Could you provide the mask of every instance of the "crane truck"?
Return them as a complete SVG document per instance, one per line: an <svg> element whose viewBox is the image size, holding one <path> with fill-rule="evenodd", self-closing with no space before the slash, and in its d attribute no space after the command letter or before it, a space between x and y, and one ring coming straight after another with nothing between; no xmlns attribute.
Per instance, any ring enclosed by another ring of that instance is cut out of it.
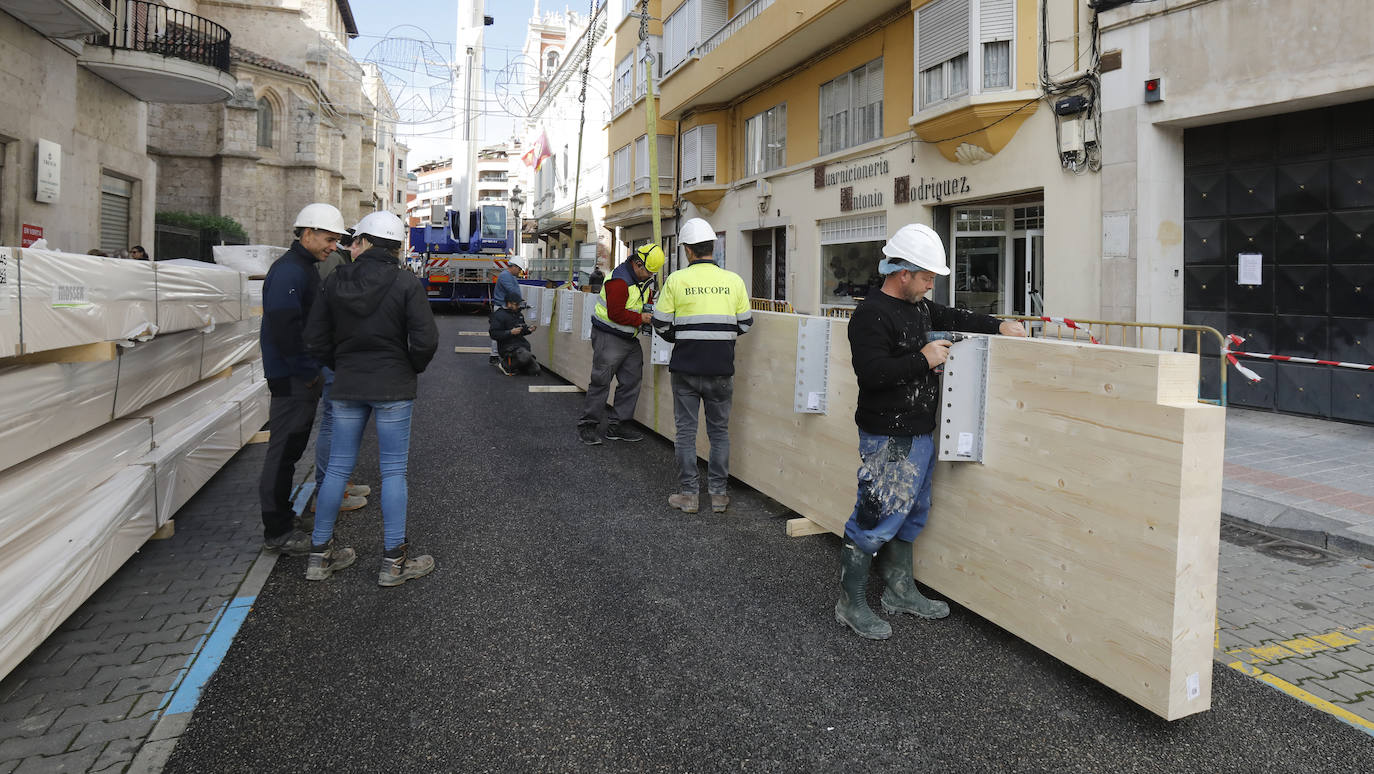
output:
<svg viewBox="0 0 1374 774"><path fill-rule="evenodd" d="M485 204L466 213L447 209L437 223L412 227L410 231L411 248L421 259L420 269L430 303L448 305L458 308L467 305L477 305L489 309L495 280L499 272L505 269L510 248L507 230L507 215L505 206Z"/></svg>

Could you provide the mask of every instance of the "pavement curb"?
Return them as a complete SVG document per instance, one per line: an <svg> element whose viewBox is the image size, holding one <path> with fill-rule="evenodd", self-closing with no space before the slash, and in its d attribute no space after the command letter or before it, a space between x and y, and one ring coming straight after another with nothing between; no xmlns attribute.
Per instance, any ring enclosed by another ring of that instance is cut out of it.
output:
<svg viewBox="0 0 1374 774"><path fill-rule="evenodd" d="M169 759L181 734L186 730L194 713L194 706L190 710L166 714L160 718L126 770L126 774L159 774ZM234 598L227 604L233 605L235 600L256 599L275 566L278 554L263 550L248 570ZM203 650L199 650L185 666L185 674L190 675L203 657L218 658L223 654L206 654ZM214 629L208 630L202 637L202 644L209 641L219 630L225 619L221 616ZM167 697L171 701L175 695L175 691Z"/></svg>
<svg viewBox="0 0 1374 774"><path fill-rule="evenodd" d="M1241 526L1254 528L1324 549L1370 558L1374 558L1374 537L1350 531L1346 522L1309 511L1236 491L1223 490L1221 519Z"/></svg>

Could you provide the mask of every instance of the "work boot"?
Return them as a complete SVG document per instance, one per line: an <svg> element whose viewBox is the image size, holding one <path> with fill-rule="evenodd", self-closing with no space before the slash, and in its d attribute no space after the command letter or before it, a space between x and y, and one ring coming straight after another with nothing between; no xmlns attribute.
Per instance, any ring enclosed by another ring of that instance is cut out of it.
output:
<svg viewBox="0 0 1374 774"><path fill-rule="evenodd" d="M947 602L925 598L919 591L913 576L913 542L892 540L882 546L878 555L878 570L887 585L881 598L881 605L884 611L890 613L906 613L929 619L945 618L950 613Z"/></svg>
<svg viewBox="0 0 1374 774"><path fill-rule="evenodd" d="M718 494L712 493L710 496L711 505L713 513L721 513L725 512L731 500L727 494Z"/></svg>
<svg viewBox="0 0 1374 774"><path fill-rule="evenodd" d="M697 513L699 506L699 495L695 493L673 493L668 498L669 505L686 513Z"/></svg>
<svg viewBox="0 0 1374 774"><path fill-rule="evenodd" d="M310 552L312 545L311 536L299 530L294 529L280 535L264 539L263 549L269 552L277 552L289 556L302 556Z"/></svg>
<svg viewBox="0 0 1374 774"><path fill-rule="evenodd" d="M637 442L643 440L643 435L633 430L627 426L616 423L609 423L606 434L606 438L610 440L618 440L628 442Z"/></svg>
<svg viewBox="0 0 1374 774"><path fill-rule="evenodd" d="M869 571L874 557L853 544L846 542L841 549L841 597L835 607L835 617L837 621L850 627L855 633L864 638L880 640L889 638L892 632L890 624L881 618L869 607L866 596Z"/></svg>
<svg viewBox="0 0 1374 774"><path fill-rule="evenodd" d="M335 572L351 566L356 560L356 554L354 549L346 547L336 547L336 540L331 537L324 546L313 546L309 555L305 575L306 579L312 581L321 581L326 580Z"/></svg>
<svg viewBox="0 0 1374 774"><path fill-rule="evenodd" d="M411 579L422 577L435 569L435 562L431 555L423 555L412 558L408 557L408 542L384 552L378 577L378 584L383 587L399 586Z"/></svg>
<svg viewBox="0 0 1374 774"><path fill-rule="evenodd" d="M346 485L345 494L348 496L366 498L372 493L371 487L364 484L355 484L351 482Z"/></svg>
<svg viewBox="0 0 1374 774"><path fill-rule="evenodd" d="M589 446L600 445L602 440L597 431L596 425L589 424L579 425L578 431L579 437L582 443Z"/></svg>
<svg viewBox="0 0 1374 774"><path fill-rule="evenodd" d="M365 497L348 494L346 489L345 495L341 502L339 511L344 512L357 510L366 506L368 502ZM312 496L310 510L312 513L316 511L317 498Z"/></svg>

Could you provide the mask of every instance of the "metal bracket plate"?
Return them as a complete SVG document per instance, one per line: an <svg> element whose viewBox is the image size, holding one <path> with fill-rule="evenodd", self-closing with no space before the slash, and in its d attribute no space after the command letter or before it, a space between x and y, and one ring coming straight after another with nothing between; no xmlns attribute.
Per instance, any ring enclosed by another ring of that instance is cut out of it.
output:
<svg viewBox="0 0 1374 774"><path fill-rule="evenodd" d="M982 462L986 414L989 343L988 337L975 335L952 345L941 382L941 399L939 405L938 438L938 460L945 461Z"/></svg>
<svg viewBox="0 0 1374 774"><path fill-rule="evenodd" d="M538 308L539 314L539 324L543 326L547 326L551 323L555 298L556 290L551 288L543 288L541 301Z"/></svg>
<svg viewBox="0 0 1374 774"><path fill-rule="evenodd" d="M591 338L593 325L592 324L596 303L596 297L589 295L583 299L582 309L581 341L589 341Z"/></svg>
<svg viewBox="0 0 1374 774"><path fill-rule="evenodd" d="M559 332L568 333L572 331L573 323L574 290L558 290L559 323L558 328Z"/></svg>
<svg viewBox="0 0 1374 774"><path fill-rule="evenodd" d="M799 413L809 413L828 414L828 375L831 331L831 320L821 317L801 316L798 325L794 400L794 412Z"/></svg>
<svg viewBox="0 0 1374 774"><path fill-rule="evenodd" d="M660 337L655 331L652 335L650 353L650 361L651 365L667 366L670 362L673 345Z"/></svg>

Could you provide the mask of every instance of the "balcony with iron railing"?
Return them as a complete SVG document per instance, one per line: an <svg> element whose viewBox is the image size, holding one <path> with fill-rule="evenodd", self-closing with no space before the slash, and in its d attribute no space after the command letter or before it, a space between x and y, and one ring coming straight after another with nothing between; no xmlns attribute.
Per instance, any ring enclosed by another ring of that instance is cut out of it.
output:
<svg viewBox="0 0 1374 774"><path fill-rule="evenodd" d="M84 67L145 102L172 103L208 103L226 101L234 92L236 80L230 73L230 32L223 27L205 18L145 0L106 0L115 15L111 32L90 36L78 61Z"/></svg>
<svg viewBox="0 0 1374 774"><path fill-rule="evenodd" d="M0 11L4 11L45 36L57 39L75 39L90 35L107 33L111 28L113 21L113 14L109 7L111 0L0 0Z"/></svg>
<svg viewBox="0 0 1374 774"><path fill-rule="evenodd" d="M667 120L681 120L691 109L705 105L723 104L795 68L818 53L844 43L881 20L908 12L911 0L753 0L717 29L701 28L704 18L697 21L702 39L687 42L684 51L665 51L665 69L660 92L660 116ZM688 10L700 10L700 2Z"/></svg>

